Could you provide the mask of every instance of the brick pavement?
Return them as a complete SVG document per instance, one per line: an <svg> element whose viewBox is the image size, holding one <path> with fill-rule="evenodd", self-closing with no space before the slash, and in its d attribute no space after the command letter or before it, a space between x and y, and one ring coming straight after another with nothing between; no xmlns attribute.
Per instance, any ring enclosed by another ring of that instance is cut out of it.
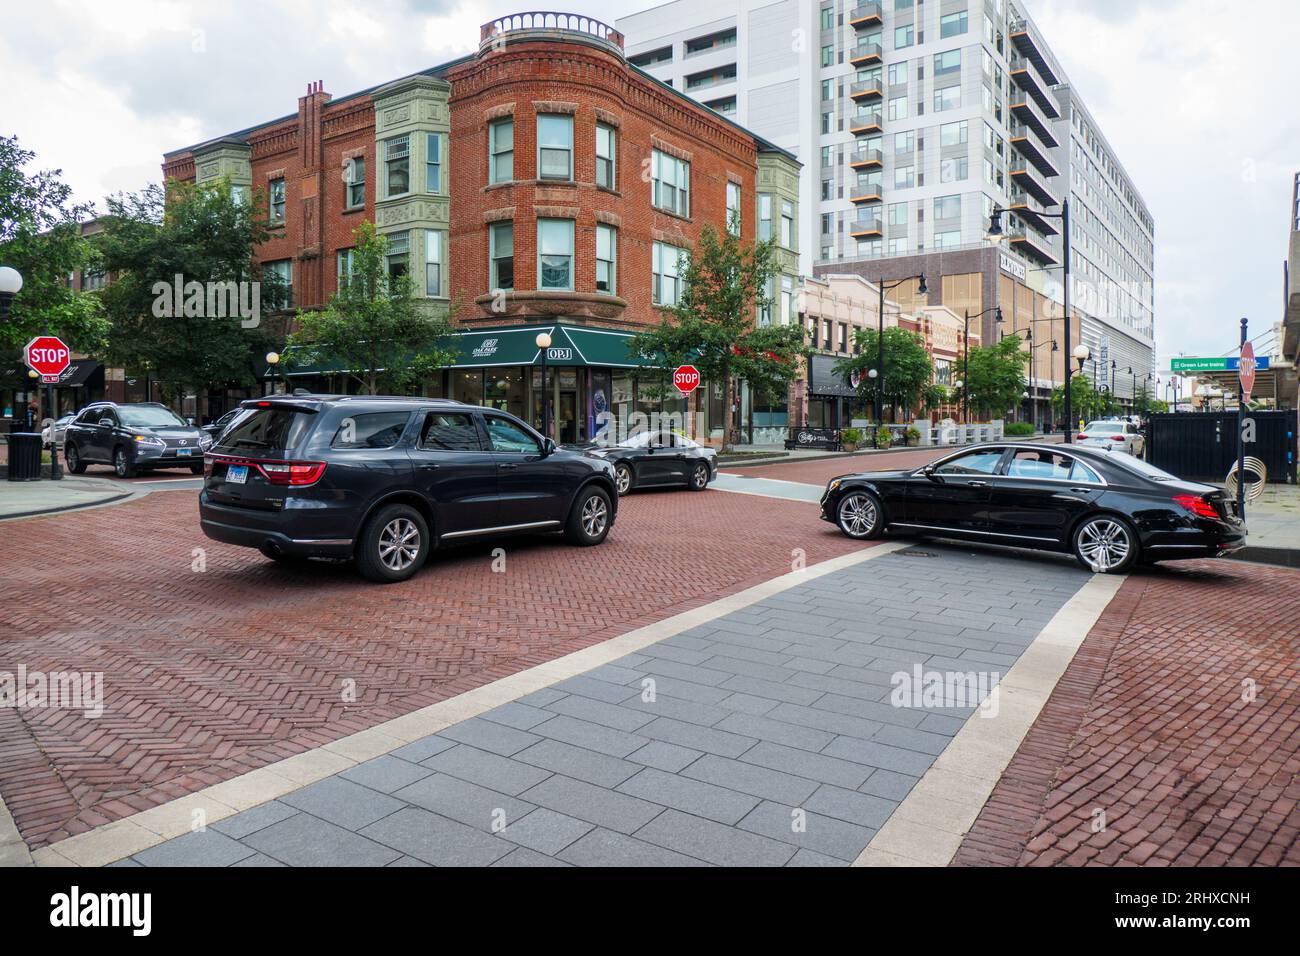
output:
<svg viewBox="0 0 1300 956"><path fill-rule="evenodd" d="M789 571L793 548L803 548L810 564L860 548L808 514L807 505L712 491L642 493L624 500L615 529L602 546L586 550L539 538L495 542L506 549L506 573L492 573L491 544L441 553L412 582L382 587L365 583L346 567L317 564L300 571L268 561L250 549L223 546L200 535L194 492L168 491L107 509L6 523L0 565L0 669L103 671L107 712L96 720L71 711L0 708L0 793L32 848L153 806ZM202 547L206 571L191 570Z"/></svg>
<svg viewBox="0 0 1300 956"><path fill-rule="evenodd" d="M1300 865L1300 571L1222 562L1187 562L1131 576L1086 639L959 850L955 865L1262 865Z"/></svg>
<svg viewBox="0 0 1300 956"><path fill-rule="evenodd" d="M891 674L921 664L926 670L1006 672L1045 624L1090 575L1069 563L952 547L910 548L824 575L458 724L282 797L144 851L116 865L580 865L844 866L853 861L971 714L974 707L897 707L889 702Z"/></svg>

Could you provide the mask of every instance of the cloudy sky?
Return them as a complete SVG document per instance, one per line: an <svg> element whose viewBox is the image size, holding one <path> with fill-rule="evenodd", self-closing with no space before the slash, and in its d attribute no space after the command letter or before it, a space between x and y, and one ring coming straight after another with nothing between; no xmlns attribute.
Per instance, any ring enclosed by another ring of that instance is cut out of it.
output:
<svg viewBox="0 0 1300 956"><path fill-rule="evenodd" d="M1152 210L1156 225L1156 324L1161 368L1171 354L1216 355L1235 347L1239 317L1248 316L1257 342L1280 319L1291 180L1300 167L1300 117L1294 44L1300 32L1300 3L1289 0L1025 0L1027 6ZM9 7L0 36L0 130L37 152L40 166L61 168L80 199L90 201L158 179L161 153L291 112L310 79L337 96L433 65L476 47L480 23L516 8L497 0L274 0L216 3L182 0L44 0ZM561 7L611 20L653 5L653 0L570 0Z"/></svg>

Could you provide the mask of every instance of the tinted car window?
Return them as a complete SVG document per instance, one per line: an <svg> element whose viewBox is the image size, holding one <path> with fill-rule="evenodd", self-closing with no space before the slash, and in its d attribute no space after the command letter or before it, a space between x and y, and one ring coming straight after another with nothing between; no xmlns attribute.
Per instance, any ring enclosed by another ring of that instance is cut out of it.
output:
<svg viewBox="0 0 1300 956"><path fill-rule="evenodd" d="M340 449L387 448L395 444L400 438L409 419L409 412L382 412L361 414L344 418L332 439L331 447Z"/></svg>
<svg viewBox="0 0 1300 956"><path fill-rule="evenodd" d="M1096 484L1100 484L1101 480L1095 471L1078 460L1075 460L1070 472L1069 480Z"/></svg>
<svg viewBox="0 0 1300 956"><path fill-rule="evenodd" d="M470 415L434 412L427 415L422 430L419 447L428 450L469 451L481 451L482 446L478 432Z"/></svg>
<svg viewBox="0 0 1300 956"><path fill-rule="evenodd" d="M78 420L78 424L95 425L102 418L111 416L106 409L98 408L89 408L82 412Z"/></svg>
<svg viewBox="0 0 1300 956"><path fill-rule="evenodd" d="M291 408L253 408L250 414L232 423L221 436L216 447L226 450L246 452L251 451L281 453L287 452L300 445L314 423L316 414Z"/></svg>
<svg viewBox="0 0 1300 956"><path fill-rule="evenodd" d="M1069 478L1073 460L1063 455L1051 452L1026 450L1016 452L1007 470L1008 476L1023 478L1039 478L1065 480Z"/></svg>
<svg viewBox="0 0 1300 956"><path fill-rule="evenodd" d="M140 406L136 407L123 406L118 408L118 417L123 424L129 427L144 428L185 426L189 424L169 409L161 407Z"/></svg>
<svg viewBox="0 0 1300 956"><path fill-rule="evenodd" d="M486 420L487 427L493 450L500 452L515 452L534 453L540 450L536 440L521 428L505 419L489 416Z"/></svg>
<svg viewBox="0 0 1300 956"><path fill-rule="evenodd" d="M934 469L936 474L952 474L956 475L969 474L993 474L1004 453L1001 449L974 451L950 460Z"/></svg>

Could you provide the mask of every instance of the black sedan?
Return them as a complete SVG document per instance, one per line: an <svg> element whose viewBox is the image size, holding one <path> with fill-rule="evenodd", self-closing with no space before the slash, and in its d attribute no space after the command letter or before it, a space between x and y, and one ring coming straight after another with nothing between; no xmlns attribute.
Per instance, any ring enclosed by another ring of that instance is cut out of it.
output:
<svg viewBox="0 0 1300 956"><path fill-rule="evenodd" d="M835 523L847 537L873 539L885 532L953 538L1060 552L1072 552L1086 568L1100 572L1125 572L1138 562L1222 556L1245 547L1246 527L1236 515L1236 504L1214 486L1184 481L1130 455L1079 446L1016 444L973 446L913 470L873 472L841 476L830 481L821 500L821 519Z"/></svg>
<svg viewBox="0 0 1300 956"><path fill-rule="evenodd" d="M704 490L710 482L716 479L718 473L715 450L701 445L682 435L669 431L639 431L616 445L596 442L582 445L566 446L614 463L617 488L620 497L637 488L683 485L694 491Z"/></svg>

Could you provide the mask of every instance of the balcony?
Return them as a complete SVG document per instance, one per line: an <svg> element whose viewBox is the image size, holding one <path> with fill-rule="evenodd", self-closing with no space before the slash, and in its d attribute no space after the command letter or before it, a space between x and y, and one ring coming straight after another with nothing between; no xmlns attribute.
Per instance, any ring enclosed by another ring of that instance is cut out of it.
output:
<svg viewBox="0 0 1300 956"><path fill-rule="evenodd" d="M1027 96L1018 102L1013 101L1010 105L1011 112L1022 124L1033 130L1047 147L1056 148L1059 144L1052 127L1052 123L1048 120L1030 97Z"/></svg>
<svg viewBox="0 0 1300 956"><path fill-rule="evenodd" d="M1028 20L1012 20L1008 26L1009 39L1019 52L1023 56L1032 63L1049 86L1056 86L1061 82L1050 66L1045 55L1045 48L1034 34Z"/></svg>
<svg viewBox="0 0 1300 956"><path fill-rule="evenodd" d="M624 35L607 24L585 15L550 11L537 11L509 15L480 25L480 53L510 42L539 39L550 40L575 40L606 48L622 58L624 47Z"/></svg>
<svg viewBox="0 0 1300 956"><path fill-rule="evenodd" d="M882 4L878 2L868 2L860 4L849 12L849 24L856 29L870 29L882 27L883 22Z"/></svg>
<svg viewBox="0 0 1300 956"><path fill-rule="evenodd" d="M883 134L882 114L878 111L868 111L855 114L850 121L850 132L855 136L878 135Z"/></svg>
<svg viewBox="0 0 1300 956"><path fill-rule="evenodd" d="M1007 234L1011 248L1016 251L1045 265L1057 265L1058 261L1049 242L1045 239L1036 235L1022 225L1011 227Z"/></svg>
<svg viewBox="0 0 1300 956"><path fill-rule="evenodd" d="M850 93L851 98L858 103L878 101L884 96L878 80L869 80L851 84Z"/></svg>
<svg viewBox="0 0 1300 956"><path fill-rule="evenodd" d="M860 205L883 202L883 191L882 184L878 182L870 182L853 185L850 201L856 205Z"/></svg>
<svg viewBox="0 0 1300 956"><path fill-rule="evenodd" d="M1034 137L1028 135L1012 136L1010 143L1044 176L1049 178L1059 176L1059 171L1053 164L1049 155L1038 143Z"/></svg>
<svg viewBox="0 0 1300 956"><path fill-rule="evenodd" d="M1010 175L1017 186L1044 206L1056 206L1060 204L1059 198L1049 189L1047 185L1030 164L1023 161L1019 163L1013 163L1010 169Z"/></svg>
<svg viewBox="0 0 1300 956"><path fill-rule="evenodd" d="M1059 107L1047 87L1041 84L1034 72L1021 62L1019 65L1013 61L1010 76L1017 86L1035 101L1044 114L1052 119L1059 119L1061 115Z"/></svg>
<svg viewBox="0 0 1300 956"><path fill-rule="evenodd" d="M864 240L879 239L883 237L883 223L880 217L869 217L856 221L851 224L849 231L851 238L860 241Z"/></svg>
<svg viewBox="0 0 1300 956"><path fill-rule="evenodd" d="M852 52L849 58L852 65L859 68L881 65L883 61L883 51L880 43L860 43Z"/></svg>
<svg viewBox="0 0 1300 956"><path fill-rule="evenodd" d="M1049 236L1055 236L1060 233L1052 218L1045 217L1041 204L1029 196L1013 196L1008 210L1014 213L1022 220L1044 235Z"/></svg>
<svg viewBox="0 0 1300 956"><path fill-rule="evenodd" d="M881 169L883 165L883 152L879 149L859 149L851 155L847 164L854 170L862 170Z"/></svg>

